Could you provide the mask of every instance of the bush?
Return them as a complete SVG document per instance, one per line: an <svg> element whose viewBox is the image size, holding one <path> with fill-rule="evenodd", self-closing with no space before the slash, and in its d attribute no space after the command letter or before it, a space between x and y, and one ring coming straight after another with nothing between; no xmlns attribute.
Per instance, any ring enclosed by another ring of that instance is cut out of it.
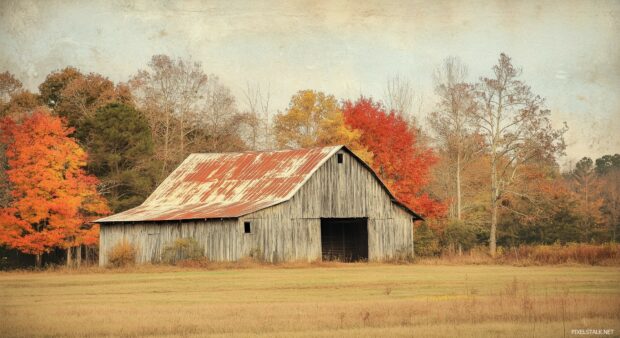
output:
<svg viewBox="0 0 620 338"><path fill-rule="evenodd" d="M411 245L407 245L402 247L396 251L395 255L389 260L387 261L400 264L405 263L411 263L415 261L414 253L415 249L415 247L411 248L413 247Z"/></svg>
<svg viewBox="0 0 620 338"><path fill-rule="evenodd" d="M441 250L438 239L428 225L425 222L415 229L414 236L414 247L415 255L424 257L427 256L437 256L440 254Z"/></svg>
<svg viewBox="0 0 620 338"><path fill-rule="evenodd" d="M162 262L169 264L174 264L178 261L187 260L196 260L204 257L203 249L195 239L191 238L181 238L175 240L172 244L165 247L162 254Z"/></svg>
<svg viewBox="0 0 620 338"><path fill-rule="evenodd" d="M477 245L476 229L472 226L464 222L456 220L454 220L449 223L444 231L442 241L443 246L449 250L451 254L458 252L468 251Z"/></svg>
<svg viewBox="0 0 620 338"><path fill-rule="evenodd" d="M130 243L126 241L121 241L114 246L108 253L109 264L115 267L121 267L134 264L136 256L136 250L134 246Z"/></svg>

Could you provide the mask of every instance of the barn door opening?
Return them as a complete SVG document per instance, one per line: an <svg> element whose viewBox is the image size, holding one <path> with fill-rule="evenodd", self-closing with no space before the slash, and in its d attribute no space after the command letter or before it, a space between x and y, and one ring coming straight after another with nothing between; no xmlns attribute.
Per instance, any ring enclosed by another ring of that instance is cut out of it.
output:
<svg viewBox="0 0 620 338"><path fill-rule="evenodd" d="M321 234L322 256L322 260L337 260L346 262L368 260L368 235L367 218L321 218Z"/></svg>

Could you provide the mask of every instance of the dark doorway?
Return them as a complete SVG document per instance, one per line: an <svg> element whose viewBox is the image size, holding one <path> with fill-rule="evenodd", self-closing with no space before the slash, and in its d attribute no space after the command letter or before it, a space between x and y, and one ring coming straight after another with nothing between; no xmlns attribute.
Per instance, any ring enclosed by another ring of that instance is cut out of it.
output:
<svg viewBox="0 0 620 338"><path fill-rule="evenodd" d="M321 218L321 234L322 256L322 260L338 260L347 262L354 261L368 260L368 237L367 218Z"/></svg>

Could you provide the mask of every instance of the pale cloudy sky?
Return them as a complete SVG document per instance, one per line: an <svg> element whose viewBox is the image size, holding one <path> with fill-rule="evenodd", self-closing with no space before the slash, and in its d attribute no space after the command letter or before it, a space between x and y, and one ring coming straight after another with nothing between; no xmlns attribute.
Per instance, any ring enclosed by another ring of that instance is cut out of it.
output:
<svg viewBox="0 0 620 338"><path fill-rule="evenodd" d="M507 53L516 65L523 68L523 78L537 93L546 98L556 124L566 121L570 129L566 136L569 147L566 162L586 155L594 157L620 151L620 1L369 1L299 1L295 2L257 1L14 1L0 0L0 71L9 70L18 76L29 88L34 89L50 71L72 65L86 72L98 72L115 81L126 81L137 69L144 68L153 54L165 54L201 61L207 72L218 75L241 100L247 82L270 87L273 108L284 109L290 98L297 90L310 88L325 91L339 98L355 98L362 94L380 99L384 96L387 80L396 75L410 80L415 88L422 114L433 109L432 71L446 56L458 56L469 68L472 81L489 73L500 52Z"/></svg>

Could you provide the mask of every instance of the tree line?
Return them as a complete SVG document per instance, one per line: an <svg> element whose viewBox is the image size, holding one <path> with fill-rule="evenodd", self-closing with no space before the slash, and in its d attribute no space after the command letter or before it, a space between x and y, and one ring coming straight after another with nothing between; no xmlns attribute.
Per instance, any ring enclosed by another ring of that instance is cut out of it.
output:
<svg viewBox="0 0 620 338"><path fill-rule="evenodd" d="M436 254L448 248L464 250L479 245L487 245L492 256L498 246L515 246L520 244L615 241L619 222L620 154L593 160L586 157L567 172L560 172L558 160L565 150L563 135L567 127L553 128L544 98L534 94L508 56L502 53L489 74L469 83L467 69L457 58L447 58L434 73L436 105L423 122L414 112L417 97L409 82L398 77L388 81L384 99L361 96L355 100L341 100L330 94L308 89L294 93L288 106L276 111L270 106L270 89L248 85L240 100L215 75L206 73L199 62L155 54L145 69L136 71L126 82L114 83L103 75L68 67L48 74L35 93L28 91L9 71L0 74L0 114L2 118L0 160L0 245L36 256L39 265L43 254L58 249L66 250L67 262L81 259L84 248L97 246L98 229L91 219L138 206L188 154L196 152L223 152L308 147L345 144L369 164L402 202L426 217L426 221L416 225L418 254Z"/></svg>

